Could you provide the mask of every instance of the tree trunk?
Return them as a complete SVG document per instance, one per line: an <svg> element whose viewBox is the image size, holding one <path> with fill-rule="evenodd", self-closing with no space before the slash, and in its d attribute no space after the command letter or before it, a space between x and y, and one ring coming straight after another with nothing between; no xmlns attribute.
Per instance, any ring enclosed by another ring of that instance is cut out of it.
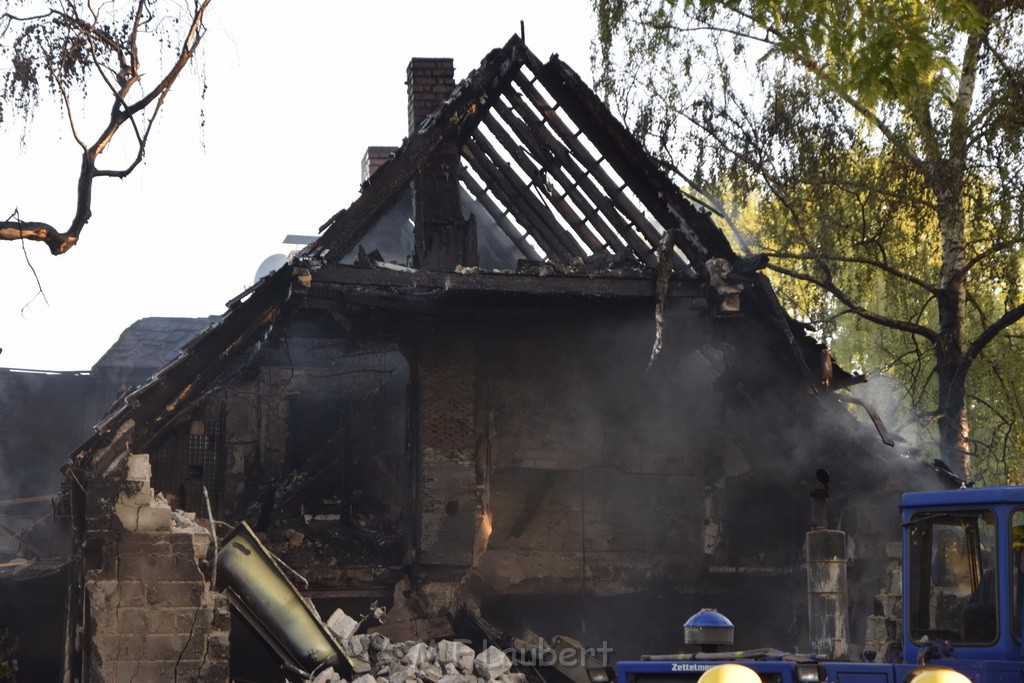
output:
<svg viewBox="0 0 1024 683"><path fill-rule="evenodd" d="M959 463L965 480L971 478L971 462L969 444L970 429L966 403L966 373L963 341L966 298L965 275L966 262L965 225L961 176L955 173L940 173L934 174L932 187L937 201L937 212L942 243L940 291L937 297L939 332L935 344L940 444L940 454L947 463Z"/></svg>

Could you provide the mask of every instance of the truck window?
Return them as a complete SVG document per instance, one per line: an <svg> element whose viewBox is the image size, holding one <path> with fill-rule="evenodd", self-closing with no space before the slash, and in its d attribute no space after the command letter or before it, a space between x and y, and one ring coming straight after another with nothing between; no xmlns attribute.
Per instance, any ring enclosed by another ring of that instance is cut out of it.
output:
<svg viewBox="0 0 1024 683"><path fill-rule="evenodd" d="M1024 509L1017 509L1012 512L1010 526L1010 545L1009 560L1011 565L1008 569L1012 588L1011 615L1012 634L1017 641L1021 641L1022 607L1024 603Z"/></svg>
<svg viewBox="0 0 1024 683"><path fill-rule="evenodd" d="M909 627L912 640L918 643L928 640L944 640L964 645L988 645L996 640L998 633L998 589L996 555L996 517L990 509L946 511L922 511L915 514L910 520L910 547L907 566L908 580Z"/></svg>

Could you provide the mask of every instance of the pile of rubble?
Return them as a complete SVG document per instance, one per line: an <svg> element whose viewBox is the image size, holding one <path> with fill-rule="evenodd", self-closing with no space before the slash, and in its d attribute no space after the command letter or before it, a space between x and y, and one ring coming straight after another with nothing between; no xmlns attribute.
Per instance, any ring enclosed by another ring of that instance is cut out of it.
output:
<svg viewBox="0 0 1024 683"><path fill-rule="evenodd" d="M526 683L526 675L512 672L513 662L504 652L493 645L477 654L466 642L447 640L432 643L410 641L392 642L382 634L355 634L358 623L338 609L327 622L329 629L333 632L352 666L354 683ZM340 683L345 680L332 667L317 673L313 679L314 683Z"/></svg>

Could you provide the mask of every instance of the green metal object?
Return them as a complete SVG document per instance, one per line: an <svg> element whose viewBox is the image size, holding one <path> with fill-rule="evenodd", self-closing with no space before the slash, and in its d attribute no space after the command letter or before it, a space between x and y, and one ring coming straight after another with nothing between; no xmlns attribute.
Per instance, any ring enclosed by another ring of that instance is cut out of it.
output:
<svg viewBox="0 0 1024 683"><path fill-rule="evenodd" d="M343 675L348 663L339 645L325 625L275 563L270 553L260 542L247 524L243 521L223 540L217 562L218 588L225 593L232 605L287 665L310 673L325 664L336 668Z"/></svg>

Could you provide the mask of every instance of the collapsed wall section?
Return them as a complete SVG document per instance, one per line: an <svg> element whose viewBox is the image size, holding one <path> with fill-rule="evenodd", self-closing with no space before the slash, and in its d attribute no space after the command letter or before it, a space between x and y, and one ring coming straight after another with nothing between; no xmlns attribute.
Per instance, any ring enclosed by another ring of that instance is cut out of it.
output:
<svg viewBox="0 0 1024 683"><path fill-rule="evenodd" d="M226 598L212 590L204 574L211 540L208 530L194 523L194 517L173 509L150 485L151 473L148 454L130 454L112 475L91 478L84 536L83 614L73 636L82 660L73 663L87 681L172 680L228 681L230 615Z"/></svg>

